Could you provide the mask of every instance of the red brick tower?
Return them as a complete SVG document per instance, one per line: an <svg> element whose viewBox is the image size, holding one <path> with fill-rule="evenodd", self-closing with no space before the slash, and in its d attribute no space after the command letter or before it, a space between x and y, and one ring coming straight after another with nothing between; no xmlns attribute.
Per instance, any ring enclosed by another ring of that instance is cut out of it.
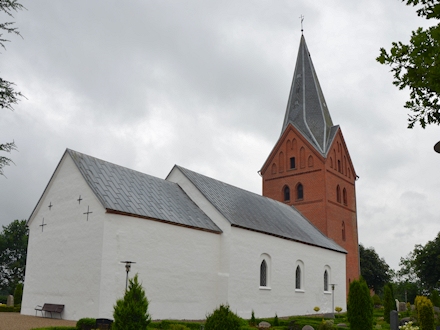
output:
<svg viewBox="0 0 440 330"><path fill-rule="evenodd" d="M340 127L333 125L304 37L302 35L296 65L281 135L262 168L260 172L263 179L263 195L295 207L323 233L348 251L346 260L347 292L350 281L358 278L360 274L357 223L355 183L357 176L341 131Z"/></svg>

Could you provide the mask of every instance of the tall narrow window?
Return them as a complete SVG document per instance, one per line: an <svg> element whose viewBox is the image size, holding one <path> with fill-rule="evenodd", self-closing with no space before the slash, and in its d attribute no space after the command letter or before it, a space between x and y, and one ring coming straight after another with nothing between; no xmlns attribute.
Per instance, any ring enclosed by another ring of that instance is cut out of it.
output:
<svg viewBox="0 0 440 330"><path fill-rule="evenodd" d="M267 286L267 265L265 260L264 259L261 263L260 268L260 286L264 287Z"/></svg>
<svg viewBox="0 0 440 330"><path fill-rule="evenodd" d="M337 185L336 192L337 202L340 203L341 203L341 190L339 185Z"/></svg>
<svg viewBox="0 0 440 330"><path fill-rule="evenodd" d="M347 192L345 188L343 190L343 201L344 205L347 205Z"/></svg>
<svg viewBox="0 0 440 330"><path fill-rule="evenodd" d="M339 159L337 162L337 166L338 168L337 167L338 172L341 172L341 162Z"/></svg>
<svg viewBox="0 0 440 330"><path fill-rule="evenodd" d="M291 157L290 160L290 169L294 169L296 168L295 157Z"/></svg>
<svg viewBox="0 0 440 330"><path fill-rule="evenodd" d="M343 220L342 225L342 240L345 241L346 239L346 232L345 227L345 223Z"/></svg>
<svg viewBox="0 0 440 330"><path fill-rule="evenodd" d="M284 201L290 201L290 188L287 186L285 186L283 191L284 195Z"/></svg>
<svg viewBox="0 0 440 330"><path fill-rule="evenodd" d="M327 270L325 270L324 275L324 291L329 291L328 288L328 274Z"/></svg>
<svg viewBox="0 0 440 330"><path fill-rule="evenodd" d="M304 196L303 187L303 186L300 182L297 186L297 200L302 200Z"/></svg>
<svg viewBox="0 0 440 330"><path fill-rule="evenodd" d="M301 270L300 266L297 266L295 274L295 289L301 289Z"/></svg>
<svg viewBox="0 0 440 330"><path fill-rule="evenodd" d="M300 150L300 166L301 168L305 168L305 161L306 163L305 155L305 151L304 147L301 147Z"/></svg>

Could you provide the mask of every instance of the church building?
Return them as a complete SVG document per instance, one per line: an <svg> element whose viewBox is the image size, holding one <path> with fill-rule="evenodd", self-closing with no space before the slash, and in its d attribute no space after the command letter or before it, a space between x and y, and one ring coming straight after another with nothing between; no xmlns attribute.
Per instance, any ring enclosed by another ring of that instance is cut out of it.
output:
<svg viewBox="0 0 440 330"><path fill-rule="evenodd" d="M265 317L313 314L315 305L324 313L331 313L337 305L345 310L348 282L359 277L355 191L356 175L340 129L332 123L305 41L302 35L290 96L280 137L260 171L263 182L262 196L175 165L164 180L69 149L63 155L28 221L29 237L26 271L21 314L35 315L35 306L48 303L65 305L61 317L75 321L84 317L111 318L116 300L124 295L127 275L124 260L133 262L129 276L138 274L150 302L149 311L153 319L201 319L221 304L226 304L241 317L250 318L253 310L256 317Z"/></svg>

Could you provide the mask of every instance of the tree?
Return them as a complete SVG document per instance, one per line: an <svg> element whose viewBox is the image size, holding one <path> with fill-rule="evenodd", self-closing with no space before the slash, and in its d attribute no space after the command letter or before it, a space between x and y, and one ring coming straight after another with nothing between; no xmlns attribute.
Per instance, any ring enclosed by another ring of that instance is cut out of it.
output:
<svg viewBox="0 0 440 330"><path fill-rule="evenodd" d="M438 233L436 238L432 241L428 241L425 246L420 245L416 245L413 251L405 258L401 258L400 263L401 268L399 272L402 276L406 276L412 279L413 282L418 282L422 292L426 294L434 290L440 290L440 233Z"/></svg>
<svg viewBox="0 0 440 330"><path fill-rule="evenodd" d="M3 226L3 231L0 235L0 291L5 291L9 294L13 294L18 283L23 283L24 279L28 240L28 229L26 225L26 220L15 220L7 226Z"/></svg>
<svg viewBox="0 0 440 330"><path fill-rule="evenodd" d="M221 330L225 329L232 330L239 330L241 326L241 319L234 313L230 310L228 305L220 305L213 313L207 316L205 326L205 330Z"/></svg>
<svg viewBox="0 0 440 330"><path fill-rule="evenodd" d="M393 42L389 53L383 48L380 49L380 56L376 59L380 64L390 64L394 79L393 84L400 89L409 88L410 92L410 100L406 102L404 107L413 112L408 119L408 128L413 128L417 122L424 128L429 124L440 124L440 67L439 63L440 53L440 23L427 29L420 28L412 32L410 43L406 45L401 42ZM440 0L402 0L408 5L416 6L421 4L421 7L416 11L418 16L428 19L440 19Z"/></svg>
<svg viewBox="0 0 440 330"><path fill-rule="evenodd" d="M129 285L128 289L125 293L124 298L117 300L113 313L114 321L112 325L112 330L146 330L148 325L152 321L148 312L148 307L149 303L146 297L145 292L138 280L138 275L136 274L134 278L129 280Z"/></svg>
<svg viewBox="0 0 440 330"><path fill-rule="evenodd" d="M373 302L370 296L370 292L367 285L365 281L361 278L360 280L354 280L350 283L347 306L347 314L348 320L350 324L350 329L355 330L371 330L373 326Z"/></svg>
<svg viewBox="0 0 440 330"><path fill-rule="evenodd" d="M390 323L390 313L392 310L396 310L396 306L392 285L389 283L385 286L384 291L384 300L383 304L384 308L384 320L388 323Z"/></svg>
<svg viewBox="0 0 440 330"><path fill-rule="evenodd" d="M0 77L0 108L3 109L13 110L13 105L17 104L19 100L23 96L21 93L14 90L14 83L6 80ZM17 2L17 0L0 0L0 11L6 13L9 17L13 17L12 13L24 9L23 5ZM13 26L14 22L5 22L0 24L0 32L12 33L13 34L20 35L19 31ZM16 149L15 142L8 142L6 143L0 144L0 152L10 152ZM4 156L0 156L0 175L4 175L3 168L9 165L13 161L9 158ZM6 50L5 43L9 41L3 37L3 33L0 33L0 46Z"/></svg>
<svg viewBox="0 0 440 330"><path fill-rule="evenodd" d="M384 285L390 281L391 277L391 271L389 266L384 259L379 257L379 255L375 252L374 248L364 248L361 243L359 246L361 274L370 289L373 289L376 293L380 293Z"/></svg>

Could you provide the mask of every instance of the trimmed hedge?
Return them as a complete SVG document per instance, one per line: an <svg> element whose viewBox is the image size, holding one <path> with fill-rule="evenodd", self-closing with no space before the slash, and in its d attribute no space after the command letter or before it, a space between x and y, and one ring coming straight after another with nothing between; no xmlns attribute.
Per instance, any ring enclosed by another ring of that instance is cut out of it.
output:
<svg viewBox="0 0 440 330"><path fill-rule="evenodd" d="M78 319L75 330L82 330L82 325L87 325L93 327L97 326L96 325L96 319L94 318L83 318L79 320Z"/></svg>
<svg viewBox="0 0 440 330"><path fill-rule="evenodd" d="M76 330L76 327L59 326L54 326L52 327L37 328L33 328L30 330Z"/></svg>
<svg viewBox="0 0 440 330"><path fill-rule="evenodd" d="M17 306L11 307L13 306L0 305L0 312L15 312L19 313L21 309L21 306Z"/></svg>

